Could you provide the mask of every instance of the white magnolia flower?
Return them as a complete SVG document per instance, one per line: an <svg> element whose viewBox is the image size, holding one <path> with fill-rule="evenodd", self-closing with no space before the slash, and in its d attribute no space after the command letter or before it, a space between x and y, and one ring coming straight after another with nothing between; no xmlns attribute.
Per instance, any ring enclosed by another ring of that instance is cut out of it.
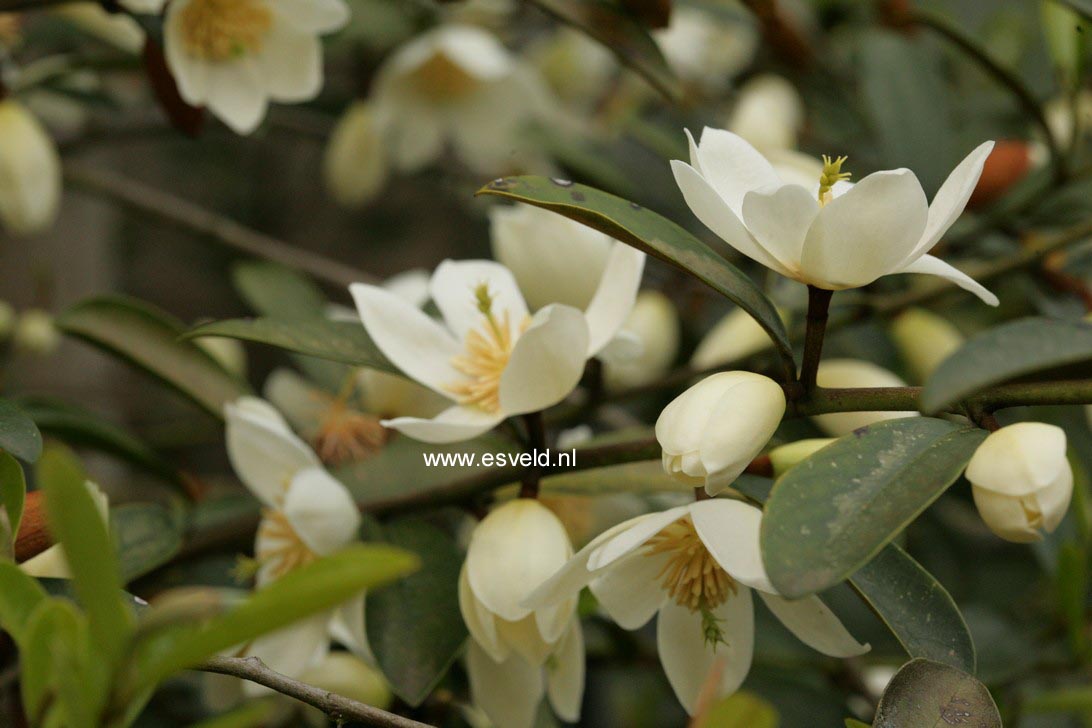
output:
<svg viewBox="0 0 1092 728"><path fill-rule="evenodd" d="M767 158L739 136L728 131L705 128L699 145L689 134L691 162L671 161L675 179L693 213L710 229L740 253L789 278L824 289L837 290L868 285L882 276L898 273L923 273L941 276L996 306L996 297L966 275L941 260L927 254L959 216L974 189L993 143L982 143L955 168L929 205L917 177L907 168L873 173L854 185L840 169L845 159L827 160L822 177L807 186L783 179Z"/></svg>
<svg viewBox="0 0 1092 728"><path fill-rule="evenodd" d="M742 309L735 308L710 329L694 351L690 363L693 368L700 371L735 362L772 347L772 341L769 335L749 313ZM788 318L782 314L783 319Z"/></svg>
<svg viewBox="0 0 1092 728"><path fill-rule="evenodd" d="M614 250L595 295L584 311L565 304L550 304L532 316L510 270L493 261L446 261L437 268L430 281L431 297L442 315L441 323L382 287L360 284L349 287L366 330L383 354L406 375L447 398L453 405L432 419L402 416L382 423L425 442L456 442L484 433L509 416L539 411L558 403L576 387L588 359L598 353L618 333L632 306L644 261L621 248Z"/></svg>
<svg viewBox="0 0 1092 728"><path fill-rule="evenodd" d="M522 605L534 589L565 565L573 551L563 524L546 507L532 499L520 498L496 508L477 527L472 534L459 583L459 606L472 638L467 657L472 698L498 728L530 728L544 692L558 715L570 723L579 719L584 679L584 655L582 631L576 613L577 595L570 595L554 604L533 609Z"/></svg>
<svg viewBox="0 0 1092 728"><path fill-rule="evenodd" d="M62 578L67 579L73 577L62 544L54 543L53 545L34 556L19 564L24 573L37 578ZM109 517L109 499L96 483L88 480L84 484L104 522L108 525Z"/></svg>
<svg viewBox="0 0 1092 728"><path fill-rule="evenodd" d="M255 544L255 560L258 566L256 584L259 589L293 570L340 549L356 540L361 517L347 489L324 469L316 454L291 431L282 416L264 400L245 396L225 406L227 451L235 473L264 506ZM272 669L294 677L327 654L331 636L370 659L364 629L363 593L334 611L307 618L277 632L255 640L246 652L261 657Z"/></svg>
<svg viewBox="0 0 1092 728"><path fill-rule="evenodd" d="M622 356L611 358L612 346L603 351L604 382L608 390L617 390L644 385L657 380L667 372L675 360L680 342L680 325L678 315L674 305L668 297L656 291L643 291L638 296L632 311L621 331L635 340L640 349L631 356Z"/></svg>
<svg viewBox="0 0 1092 728"><path fill-rule="evenodd" d="M601 43L570 27L563 26L557 28L555 32L531 46L528 54L552 90L562 99L581 108L589 109L600 100L607 89L609 83L618 73L619 65L615 56Z"/></svg>
<svg viewBox="0 0 1092 728"><path fill-rule="evenodd" d="M0 101L0 225L16 235L27 235L40 232L52 225L58 210L62 188L60 159L55 146L47 131L22 104L10 98Z"/></svg>
<svg viewBox="0 0 1092 728"><path fill-rule="evenodd" d="M787 403L781 385L764 376L744 371L733 371L711 375L689 388L664 408L655 425L656 437L661 446L664 469L677 480L704 489L710 496L723 491L738 477L766 445L781 421Z"/></svg>
<svg viewBox="0 0 1092 728"><path fill-rule="evenodd" d="M820 387L839 388L906 387L907 383L895 374L873 363L864 360L835 358L821 360L817 374L817 383ZM907 411L882 411L880 412L850 412L834 413L812 416L813 421L826 433L835 437L846 435L860 428L885 420L919 416L919 412Z"/></svg>
<svg viewBox="0 0 1092 728"><path fill-rule="evenodd" d="M890 330L893 341L910 370L919 382L924 382L940 364L964 344L964 336L950 321L936 314L921 308L912 308L903 312L892 322Z"/></svg>
<svg viewBox="0 0 1092 728"><path fill-rule="evenodd" d="M1065 515L1072 497L1074 477L1072 469L1066 457L1067 440L1065 431L1054 425L1036 422L1025 422L1006 426L990 434L975 452L966 470L966 477L971 482L974 501L984 522L997 536L1010 541L1024 543L1042 540L1042 531L1053 532Z"/></svg>
<svg viewBox="0 0 1092 728"><path fill-rule="evenodd" d="M719 674L714 697L721 697L736 691L746 676L751 663L754 633L752 588L776 617L805 644L830 656L847 657L864 653L869 647L856 642L837 618L816 595L791 601L779 596L766 575L758 546L762 511L739 501L710 499L635 518L607 531L587 545L524 602L528 607L539 608L565 603L587 585L611 618L624 629L638 629L658 613L657 638L660 659L669 681L683 707L693 715L710 675Z"/></svg>
<svg viewBox="0 0 1092 728"><path fill-rule="evenodd" d="M690 6L680 5L673 8L668 28L653 31L653 37L673 70L682 78L710 92L725 88L731 80L750 64L759 43L759 32L753 20L747 17L738 3L733 3L736 16L730 19Z"/></svg>
<svg viewBox="0 0 1092 728"><path fill-rule="evenodd" d="M191 105L207 107L237 133L247 134L253 131L264 118L269 101L292 103L310 100L319 93L323 80L321 35L333 32L345 25L349 18L348 8L343 0L173 0L167 4L164 25L165 56L182 98ZM144 12L158 12L165 0L150 0L144 4Z"/></svg>
<svg viewBox="0 0 1092 728"><path fill-rule="evenodd" d="M747 81L739 90L738 98L728 119L727 129L741 137L755 148L765 154L796 148L799 131L804 122L804 103L795 87L783 77L772 74L762 74ZM815 176L808 182L819 178Z"/></svg>

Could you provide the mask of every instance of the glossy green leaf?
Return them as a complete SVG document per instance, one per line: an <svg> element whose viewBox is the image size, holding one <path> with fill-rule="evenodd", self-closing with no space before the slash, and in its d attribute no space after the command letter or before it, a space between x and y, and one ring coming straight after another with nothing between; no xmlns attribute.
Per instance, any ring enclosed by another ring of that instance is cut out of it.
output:
<svg viewBox="0 0 1092 728"><path fill-rule="evenodd" d="M458 601L458 580L463 558L461 552L449 536L424 521L404 520L388 524L381 529L383 540L417 555L421 561L420 570L386 588L369 594L366 607L368 640L380 667L396 695L412 706L421 705L460 653L468 633L461 616Z"/></svg>
<svg viewBox="0 0 1092 728"><path fill-rule="evenodd" d="M987 688L973 676L950 666L919 658L906 663L892 679L881 698L873 724L874 728L907 728L921 726L965 725L977 728L1001 728L1002 724L997 708Z"/></svg>
<svg viewBox="0 0 1092 728"><path fill-rule="evenodd" d="M21 465L16 459L6 452L0 452L0 507L4 508L12 540L17 535L23 512L26 491L25 476Z"/></svg>
<svg viewBox="0 0 1092 728"><path fill-rule="evenodd" d="M636 204L590 187L565 181L533 176L498 178L477 193L494 195L548 209L589 226L693 274L712 288L748 312L769 335L780 351L787 367L791 367L792 351L783 322L773 305L750 279L704 243L673 222Z"/></svg>
<svg viewBox="0 0 1092 728"><path fill-rule="evenodd" d="M153 570L166 563L178 552L182 544L182 533L180 521L169 509L161 505L148 503L129 503L111 509L111 523L116 541L122 581L126 583Z"/></svg>
<svg viewBox="0 0 1092 728"><path fill-rule="evenodd" d="M280 320L268 318L237 319L214 322L197 327L184 334L187 339L204 336L221 336L270 345L293 352L356 366L365 366L396 374L402 374L383 355L368 336L361 324L320 319L298 320Z"/></svg>
<svg viewBox="0 0 1092 728"><path fill-rule="evenodd" d="M209 354L192 342L180 339L186 327L167 314L145 303L129 298L109 296L84 301L69 309L58 318L58 326L65 332L117 356L157 378L216 417L222 417L223 404L250 393L248 385L229 373Z"/></svg>
<svg viewBox="0 0 1092 728"><path fill-rule="evenodd" d="M678 101L681 97L681 87L659 48L648 32L638 21L615 5L599 0L532 0L532 3L559 20L587 34L613 52L620 62L640 74L655 88L671 101Z"/></svg>
<svg viewBox="0 0 1092 728"><path fill-rule="evenodd" d="M920 401L922 412L935 413L990 386L1028 375L1066 367L1083 369L1092 364L1092 323L1036 317L1009 322L987 330L971 338L958 350L942 362L926 383Z"/></svg>
<svg viewBox="0 0 1092 728"><path fill-rule="evenodd" d="M224 614L197 625L185 624L158 633L143 643L132 673L136 684L129 686L129 694L156 684L175 672L198 664L205 659L233 646L245 643L311 615L333 608L364 590L376 589L415 571L421 565L418 557L404 550L382 545L355 545L296 569L255 593L243 603ZM155 619L156 609L152 608L145 619Z"/></svg>
<svg viewBox="0 0 1092 728"><path fill-rule="evenodd" d="M41 434L33 421L22 408L9 400L0 398L0 449L5 450L21 460L28 462L35 462L41 454L42 446Z"/></svg>
<svg viewBox="0 0 1092 728"><path fill-rule="evenodd" d="M324 317L327 300L318 286L310 279L296 271L274 263L259 261L237 264L233 269L233 281L237 290L250 307L258 314L281 320L294 320Z"/></svg>
<svg viewBox="0 0 1092 728"><path fill-rule="evenodd" d="M89 618L93 640L109 665L121 656L132 625L132 617L121 599L122 585L113 546L106 526L85 483L84 473L73 455L62 447L52 446L44 452L38 466L38 481L45 494L46 511L51 529L64 547L77 595Z"/></svg>
<svg viewBox="0 0 1092 728"><path fill-rule="evenodd" d="M47 598L47 594L37 581L23 572L12 562L0 561L0 629L10 634L17 644L22 644L27 620L39 603Z"/></svg>
<svg viewBox="0 0 1092 728"><path fill-rule="evenodd" d="M872 424L844 437L794 467L777 480L766 504L761 533L763 559L773 585L790 599L816 593L839 583L870 560L960 476L976 447L987 435L982 429L960 426L941 419L913 417Z"/></svg>
<svg viewBox="0 0 1092 728"><path fill-rule="evenodd" d="M693 723L693 728L778 728L780 721L778 712L768 701L753 693L745 691L739 691L712 704L703 717Z"/></svg>
<svg viewBox="0 0 1092 728"><path fill-rule="evenodd" d="M934 577L897 545L889 544L874 558L850 577L849 583L888 627L911 657L929 659L973 673L976 667L976 652L968 627L954 600Z"/></svg>

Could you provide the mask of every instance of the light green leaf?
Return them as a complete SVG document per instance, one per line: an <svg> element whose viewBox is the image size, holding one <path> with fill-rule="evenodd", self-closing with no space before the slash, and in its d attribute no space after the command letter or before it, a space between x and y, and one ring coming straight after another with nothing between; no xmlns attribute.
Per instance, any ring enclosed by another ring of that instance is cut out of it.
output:
<svg viewBox="0 0 1092 728"><path fill-rule="evenodd" d="M1088 31L1087 23L1076 10L1056 0L1041 0L1041 15L1044 34L1053 63L1067 88L1072 89L1080 83L1086 52L1086 43L1085 38Z"/></svg>
<svg viewBox="0 0 1092 728"><path fill-rule="evenodd" d="M889 544L874 558L850 577L849 583L870 606L891 631L911 657L929 659L973 673L976 667L976 652L968 627L954 600L934 577L897 545Z"/></svg>
<svg viewBox="0 0 1092 728"><path fill-rule="evenodd" d="M62 599L46 599L41 601L27 620L24 646L20 654L20 679L24 709L32 724L45 724L48 713L57 712L63 717L63 724L75 728L95 728L95 698L87 689L95 687L79 680L88 678L80 668L86 667L89 648L87 620L72 603ZM59 693L61 678L68 673L63 697ZM73 669L77 671L76 675L70 674Z"/></svg>
<svg viewBox="0 0 1092 728"><path fill-rule="evenodd" d="M870 728L870 724L861 721L853 718L846 718L844 722L845 722L845 728Z"/></svg>
<svg viewBox="0 0 1092 728"><path fill-rule="evenodd" d="M136 682L129 687L129 694L158 683L175 672L198 664L209 657L233 646L242 644L304 618L335 607L364 590L381 587L416 570L421 565L418 557L401 549L380 545L354 545L295 570L260 590L234 609L201 625L184 625L158 632L144 640L130 674ZM154 606L147 614L146 620L157 619Z"/></svg>
<svg viewBox="0 0 1092 728"><path fill-rule="evenodd" d="M773 585L785 596L794 598L816 593L837 584L869 561L960 476L976 447L987 436L984 430L961 426L939 419L915 417L881 422L853 432L798 464L777 480L766 504L761 533L762 557Z"/></svg>
<svg viewBox="0 0 1092 728"><path fill-rule="evenodd" d="M792 351L783 322L773 305L751 280L712 249L676 224L657 214L636 204L584 185L532 176L498 178L477 193L494 195L548 209L589 226L692 274L748 312L767 333L780 351L787 370L793 368Z"/></svg>
<svg viewBox="0 0 1092 728"><path fill-rule="evenodd" d="M58 326L65 332L119 357L155 377L218 418L222 418L223 405L251 392L247 384L226 371L213 357L192 342L179 339L185 332L185 326L167 314L143 302L123 297L108 296L84 301L67 310L57 320Z"/></svg>
<svg viewBox="0 0 1092 728"><path fill-rule="evenodd" d="M746 691L739 691L714 703L701 719L695 721L694 728L777 728L780 724L780 717L774 706L759 696Z"/></svg>
<svg viewBox="0 0 1092 728"><path fill-rule="evenodd" d="M14 457L5 452L0 452L0 505L5 511L12 541L13 543L21 522L24 506L26 491L25 476L21 465Z"/></svg>
<svg viewBox="0 0 1092 728"><path fill-rule="evenodd" d="M368 595L366 608L368 640L382 671L398 696L412 706L421 705L460 653L468 633L461 616L458 601L458 581L463 554L445 533L423 521L403 520L382 527L383 540L417 555L421 561L421 569L402 580Z"/></svg>
<svg viewBox="0 0 1092 728"><path fill-rule="evenodd" d="M66 558L72 572L76 593L88 616L93 640L108 665L113 665L123 651L132 626L132 617L122 600L122 585L112 543L106 526L85 484L85 477L81 467L72 454L60 446L50 446L44 453L38 465L38 480L45 494L45 502L50 528L64 548Z"/></svg>
<svg viewBox="0 0 1092 728"><path fill-rule="evenodd" d="M204 336L220 336L270 345L301 354L357 366L364 366L396 374L402 373L386 359L369 337L361 324L321 319L295 320L278 320L269 318L224 320L199 326L185 333L184 338L189 339Z"/></svg>
<svg viewBox="0 0 1092 728"><path fill-rule="evenodd" d="M935 413L988 387L1031 374L1067 367L1085 371L1092 362L1092 323L1078 321L1041 318L1024 318L989 329L971 338L958 350L942 362L926 383L920 402L922 411L928 414Z"/></svg>
<svg viewBox="0 0 1092 728"><path fill-rule="evenodd" d="M117 545L119 564L123 583L127 583L167 563L180 550L182 543L182 534L180 520L167 508L161 505L149 503L130 503L111 508L111 523Z"/></svg>
<svg viewBox="0 0 1092 728"><path fill-rule="evenodd" d="M9 400L0 398L0 449L5 450L21 460L28 462L35 462L41 454L42 446L42 440L41 435L31 418L18 406Z"/></svg>
<svg viewBox="0 0 1092 728"><path fill-rule="evenodd" d="M38 605L47 598L47 594L35 579L27 575L13 563L0 561L0 629L8 633L17 644L23 644L27 620Z"/></svg>
<svg viewBox="0 0 1092 728"><path fill-rule="evenodd" d="M1001 728L1002 724L997 708L987 688L973 676L947 665L919 658L906 663L889 683L880 701L873 724L874 728L907 728L911 726L966 725L978 728Z"/></svg>
<svg viewBox="0 0 1092 728"><path fill-rule="evenodd" d="M236 289L251 308L260 315L282 320L294 320L324 317L327 300L318 286L310 279L298 272L275 263L263 262L244 262L233 267L233 279Z"/></svg>

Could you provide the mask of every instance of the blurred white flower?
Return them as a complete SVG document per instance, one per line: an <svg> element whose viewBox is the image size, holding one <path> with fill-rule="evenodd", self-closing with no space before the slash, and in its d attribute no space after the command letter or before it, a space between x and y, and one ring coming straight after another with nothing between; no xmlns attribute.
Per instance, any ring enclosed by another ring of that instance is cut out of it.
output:
<svg viewBox="0 0 1092 728"><path fill-rule="evenodd" d="M38 578L71 578L71 571L62 544L56 543L40 553L23 562L19 566L26 574ZM88 480L84 484L90 495L104 522L108 525L109 519L109 499L96 483Z"/></svg>
<svg viewBox="0 0 1092 728"><path fill-rule="evenodd" d="M708 12L691 6L679 5L672 9L669 27L653 31L653 36L671 67L681 78L697 85L707 92L713 92L729 86L733 78L749 66L759 43L759 32L753 20L747 16L739 4L732 2L733 17L727 19L723 14Z"/></svg>
<svg viewBox="0 0 1092 728"><path fill-rule="evenodd" d="M604 382L607 389L612 391L644 385L657 380L669 370L677 355L680 341L680 325L678 315L674 305L668 297L658 291L642 291L638 295L631 314L623 326L622 333L632 337L640 349L629 356L611 357L612 347L607 347L602 354Z"/></svg>
<svg viewBox="0 0 1092 728"><path fill-rule="evenodd" d="M751 589L756 590L769 609L800 641L825 654L839 658L862 654L870 648L857 642L824 603L816 596L790 601L779 596L766 575L758 546L762 511L741 501L710 499L639 517L612 528L587 545L524 602L527 607L540 608L567 603L587 584L611 618L624 629L637 630L658 613L657 638L660 661L679 701L693 715L706 684L716 678L714 697L722 697L737 690L749 671L753 650L754 628Z"/></svg>
<svg viewBox="0 0 1092 728"><path fill-rule="evenodd" d="M15 324L12 334L12 341L14 346L18 351L39 356L45 356L53 353L60 345L62 337L60 332L57 328L54 318L49 312L39 309L25 309L19 316Z"/></svg>
<svg viewBox="0 0 1092 728"><path fill-rule="evenodd" d="M787 405L782 387L771 379L751 372L733 371L711 375L689 388L664 408L656 422L655 433L663 451L662 456L665 471L681 482L704 488L710 496L726 489L745 469L767 444L780 423Z"/></svg>
<svg viewBox="0 0 1092 728"><path fill-rule="evenodd" d="M227 452L235 473L264 506L255 542L256 584L259 589L299 567L338 550L356 540L361 517L348 490L324 469L316 454L290 430L282 416L264 400L246 396L225 406ZM274 670L294 677L326 655L331 636L367 659L371 658L364 631L364 598L363 593L333 611L299 621L289 627L253 641L246 654L257 655Z"/></svg>
<svg viewBox="0 0 1092 728"><path fill-rule="evenodd" d="M742 309L735 308L710 329L694 351L690 363L693 368L700 371L727 364L736 362L773 346L769 335L748 312ZM782 313L782 319L788 318Z"/></svg>
<svg viewBox="0 0 1092 728"><path fill-rule="evenodd" d="M52 225L57 215L62 188L60 159L53 141L47 132L29 111L15 99L0 100L0 225L16 235L27 235L43 231Z"/></svg>
<svg viewBox="0 0 1092 728"><path fill-rule="evenodd" d="M562 523L546 507L532 499L520 498L495 508L477 527L472 534L459 582L459 606L472 638L467 655L472 701L488 715L497 728L531 728L544 691L557 714L568 723L578 721L584 682L584 655L582 631L576 614L577 594L570 594L550 605L532 609L522 605L534 589L565 565L573 551Z"/></svg>
<svg viewBox="0 0 1092 728"><path fill-rule="evenodd" d="M388 709L393 701L393 697L387 681L378 669L350 653L341 651L328 653L320 662L309 667L300 675L299 681L383 710ZM324 728L329 724L327 714L312 706L303 706L304 718L311 727ZM292 701L296 706L301 704Z"/></svg>
<svg viewBox="0 0 1092 728"><path fill-rule="evenodd" d="M468 439L488 431L508 416L540 411L559 402L577 386L587 360L596 354L618 333L632 306L645 259L624 246L614 249L598 290L585 311L563 304L550 304L531 315L514 277L506 267L493 261L445 261L435 271L430 282L431 297L443 317L442 324L383 287L355 283L350 288L365 328L380 350L404 374L456 403L432 419L402 416L382 423L425 442L453 442Z"/></svg>
<svg viewBox="0 0 1092 728"><path fill-rule="evenodd" d="M699 145L689 134L691 162L671 161L675 179L691 210L710 229L740 253L786 277L824 289L837 290L868 285L882 276L898 273L924 273L940 276L975 294L989 305L997 305L996 297L966 275L937 258L926 254L957 219L974 189L993 144L986 141L956 167L929 205L917 177L908 169L875 172L854 185L840 169L845 158L827 159L822 176L808 187L783 180L769 160L739 136L728 131L705 128Z"/></svg>
<svg viewBox="0 0 1092 728"><path fill-rule="evenodd" d="M946 319L925 309L912 308L905 311L895 318L891 325L891 336L901 356L918 382L924 382L941 363L963 345L965 339L959 329Z"/></svg>
<svg viewBox="0 0 1092 728"><path fill-rule="evenodd" d="M798 133L804 121L804 103L795 87L785 78L772 74L763 74L750 79L740 87L737 100L728 119L726 128L741 137L759 151L768 155L772 152L795 149L797 145ZM819 176L814 176L808 182L816 180Z"/></svg>
<svg viewBox="0 0 1092 728"><path fill-rule="evenodd" d="M990 434L975 452L966 469L966 477L971 484L975 503L984 522L998 536L1009 541L1024 543L1042 540L1042 531L1053 532L1065 515L1072 497L1074 476L1066 455L1067 438L1064 430L1054 425L1036 422L1023 422L1004 427Z"/></svg>
<svg viewBox="0 0 1092 728"><path fill-rule="evenodd" d="M871 362L855 359L834 359L822 359L817 374L817 383L820 387L841 388L906 387L906 382L893 373ZM812 416L813 421L826 433L835 437L840 437L862 427L886 420L915 416L919 416L919 412L905 411L886 411L884 412L842 412Z"/></svg>
<svg viewBox="0 0 1092 728"><path fill-rule="evenodd" d="M349 11L343 0L172 0L166 7L164 30L165 57L182 97L190 105L207 107L237 133L248 134L258 126L265 115L269 101L295 103L310 100L318 94L323 83L322 46L318 36L338 30L349 20ZM156 12L165 3L148 0L144 12Z"/></svg>
<svg viewBox="0 0 1092 728"><path fill-rule="evenodd" d="M582 108L590 108L601 99L610 81L619 72L619 65L613 54L601 43L590 38L587 34L562 25L553 33L530 48L529 56L548 84L561 99Z"/></svg>

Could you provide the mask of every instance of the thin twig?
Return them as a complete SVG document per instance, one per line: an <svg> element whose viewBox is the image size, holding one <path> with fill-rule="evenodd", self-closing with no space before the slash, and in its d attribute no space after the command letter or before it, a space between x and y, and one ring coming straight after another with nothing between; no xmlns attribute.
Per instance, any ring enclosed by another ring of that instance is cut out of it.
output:
<svg viewBox="0 0 1092 728"><path fill-rule="evenodd" d="M269 668L258 657L243 658L223 657L212 657L197 669L203 671L238 677L264 686L308 704L324 712L339 723L350 720L382 728L435 728L434 726L391 713L337 694L290 678Z"/></svg>
<svg viewBox="0 0 1092 728"><path fill-rule="evenodd" d="M545 430L542 412L538 411L524 415L524 420L527 430L527 449L530 453L533 461L537 454L546 450ZM537 498L543 470L533 462L531 466L524 469L520 494L521 498Z"/></svg>
<svg viewBox="0 0 1092 728"><path fill-rule="evenodd" d="M65 180L89 192L105 196L141 213L152 216L194 233L204 236L235 250L299 270L332 285L344 287L356 282L377 283L377 277L354 267L297 247L247 227L221 214L107 169L78 162L65 162Z"/></svg>

